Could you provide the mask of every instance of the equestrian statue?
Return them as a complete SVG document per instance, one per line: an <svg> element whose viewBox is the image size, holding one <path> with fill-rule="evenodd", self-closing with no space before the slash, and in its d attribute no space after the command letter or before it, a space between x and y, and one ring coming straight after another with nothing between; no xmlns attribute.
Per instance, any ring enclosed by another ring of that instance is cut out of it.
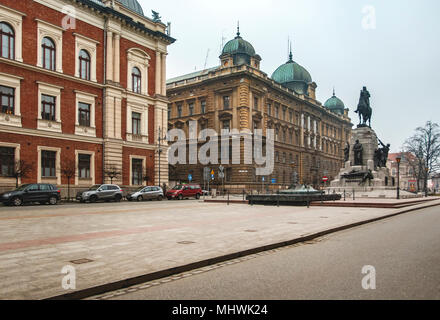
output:
<svg viewBox="0 0 440 320"><path fill-rule="evenodd" d="M355 112L359 114L359 120L360 124L357 126L360 127L367 127L367 122L369 122L369 126L371 129L371 124L372 110L369 99L371 97L366 87L363 87L363 90L361 91L360 98L357 110Z"/></svg>

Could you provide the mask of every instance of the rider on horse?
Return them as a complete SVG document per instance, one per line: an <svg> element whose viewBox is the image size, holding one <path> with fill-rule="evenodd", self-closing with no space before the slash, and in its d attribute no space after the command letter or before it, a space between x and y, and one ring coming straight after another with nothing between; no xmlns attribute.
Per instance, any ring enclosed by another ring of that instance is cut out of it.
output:
<svg viewBox="0 0 440 320"><path fill-rule="evenodd" d="M360 125L365 126L367 125L367 121L369 121L369 125L371 128L371 124L372 108L370 107L370 103L369 98L371 97L366 87L363 87L363 89L361 92L358 108L358 109L354 112L359 113L359 117Z"/></svg>

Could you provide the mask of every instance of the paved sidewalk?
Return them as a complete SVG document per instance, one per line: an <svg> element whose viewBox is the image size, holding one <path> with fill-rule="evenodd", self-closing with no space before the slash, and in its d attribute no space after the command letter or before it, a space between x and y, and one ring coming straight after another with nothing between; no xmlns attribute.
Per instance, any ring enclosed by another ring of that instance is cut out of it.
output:
<svg viewBox="0 0 440 320"><path fill-rule="evenodd" d="M60 270L67 265L76 267L76 289L81 290L146 274L257 247L290 240L322 231L403 211L408 209L386 209L305 207L275 207L215 204L189 200L183 201L82 205L71 205L51 207L43 206L16 208L0 208L0 299L41 299L69 293L61 287L63 275ZM71 261L80 259L91 259L89 263L74 265ZM436 204L440 205L440 199L415 208Z"/></svg>

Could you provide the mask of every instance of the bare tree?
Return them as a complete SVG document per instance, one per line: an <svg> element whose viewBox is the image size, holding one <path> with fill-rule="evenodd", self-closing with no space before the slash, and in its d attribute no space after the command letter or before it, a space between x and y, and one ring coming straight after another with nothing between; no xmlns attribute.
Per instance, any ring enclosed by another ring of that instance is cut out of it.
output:
<svg viewBox="0 0 440 320"><path fill-rule="evenodd" d="M70 201L70 180L76 176L76 164L75 160L66 160L68 161L64 161L60 170L62 176L66 177L68 182L68 201Z"/></svg>
<svg viewBox="0 0 440 320"><path fill-rule="evenodd" d="M29 173L33 170L33 163L30 163L24 160L16 160L14 164L14 168L12 174L10 175L16 179L16 188L18 188L18 183L20 178L27 177Z"/></svg>
<svg viewBox="0 0 440 320"><path fill-rule="evenodd" d="M111 166L107 168L104 173L106 177L110 178L111 182L112 185L113 183L113 179L114 179L118 178L121 174L121 170L115 166Z"/></svg>
<svg viewBox="0 0 440 320"><path fill-rule="evenodd" d="M415 130L415 134L405 141L405 149L409 152L411 152L416 155L419 163L418 172L424 179L424 185L425 195L428 195L428 186L427 184L430 174L436 172L440 169L440 126L436 123L429 121L423 127L419 127Z"/></svg>

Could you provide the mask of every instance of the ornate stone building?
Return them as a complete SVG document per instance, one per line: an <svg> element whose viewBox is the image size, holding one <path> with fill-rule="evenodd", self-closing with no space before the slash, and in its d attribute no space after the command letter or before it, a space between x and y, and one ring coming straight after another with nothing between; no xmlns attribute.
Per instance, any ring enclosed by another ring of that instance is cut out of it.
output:
<svg viewBox="0 0 440 320"><path fill-rule="evenodd" d="M114 168L121 173L112 181L129 187L148 183L159 183L159 162L157 142L159 129L167 126L167 106L165 72L167 48L174 40L166 33L166 26L158 17L151 19L145 16L137 0L0 0L0 30L1 36L0 69L0 90L2 106L0 116L0 185L15 185L15 180L11 176L19 159L32 164L33 170L19 182L43 182L65 185L68 179L63 176L63 169L74 161L75 176L70 182L77 186L85 186L110 180L106 172ZM168 182L168 167L166 163L166 152L161 152L161 182Z"/></svg>
<svg viewBox="0 0 440 320"><path fill-rule="evenodd" d="M335 176L344 162L343 149L350 136L352 125L344 104L334 95L323 105L316 100L315 91L317 87L307 70L294 61L291 53L287 62L279 67L270 77L260 69L261 58L255 51L251 44L243 39L238 32L236 37L226 44L220 57L220 66L168 80L167 84L169 129L181 128L188 134L189 121L197 121L199 131L205 128L211 128L219 132L223 129L253 130L262 128L264 136L267 129L275 129L275 168L271 176L259 177L255 175L256 165L234 164L226 166L225 187L231 189L252 188L257 189L286 187L295 181L321 186L322 176L328 176L330 180ZM170 167L170 181L187 181L188 174L192 175L194 182L204 183L203 165L178 164ZM214 183L224 183L217 177L218 165L207 165L216 172Z"/></svg>

